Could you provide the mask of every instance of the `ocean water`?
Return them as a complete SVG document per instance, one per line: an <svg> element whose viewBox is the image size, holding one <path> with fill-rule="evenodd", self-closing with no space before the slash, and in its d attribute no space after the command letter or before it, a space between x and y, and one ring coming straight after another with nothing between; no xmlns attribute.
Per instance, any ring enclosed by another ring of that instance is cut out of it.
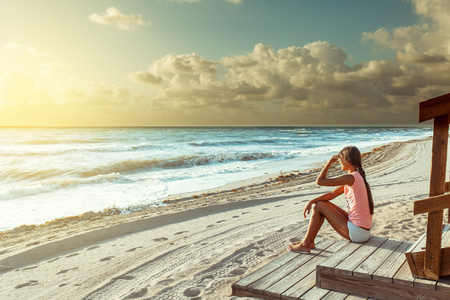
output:
<svg viewBox="0 0 450 300"><path fill-rule="evenodd" d="M89 211L98 211L113 207L119 208L125 213L143 206L164 205L161 200L171 195L216 188L224 184L266 174L306 169L310 164L323 161L347 145L354 145L365 151L386 143L422 138L433 134L430 127L383 128L279 127L174 128L0 128L0 231L26 224L40 224L53 219L80 214Z"/></svg>

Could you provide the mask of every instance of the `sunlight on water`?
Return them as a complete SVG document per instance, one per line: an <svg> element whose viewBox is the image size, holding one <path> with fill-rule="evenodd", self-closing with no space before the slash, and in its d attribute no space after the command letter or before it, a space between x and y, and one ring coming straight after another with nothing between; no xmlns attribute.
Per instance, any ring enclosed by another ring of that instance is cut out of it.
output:
<svg viewBox="0 0 450 300"><path fill-rule="evenodd" d="M358 146L363 151L385 143L421 138L432 134L430 128L280 128L2 128L0 132L0 157L2 182L0 186L0 231L25 224L42 223L56 218L79 214L88 211L99 211L109 207L128 208L141 205L161 205L163 198L173 194L209 189L228 183L269 173L302 169L312 163L324 160L331 154L350 144Z"/></svg>

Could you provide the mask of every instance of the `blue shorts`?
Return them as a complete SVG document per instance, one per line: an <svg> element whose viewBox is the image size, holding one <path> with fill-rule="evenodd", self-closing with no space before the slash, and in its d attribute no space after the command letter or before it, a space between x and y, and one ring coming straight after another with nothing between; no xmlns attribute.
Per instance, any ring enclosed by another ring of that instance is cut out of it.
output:
<svg viewBox="0 0 450 300"><path fill-rule="evenodd" d="M355 225L349 221L348 220L347 224L349 231L350 240L353 242L362 243L362 242L366 242L370 237L370 230L367 230L362 228Z"/></svg>

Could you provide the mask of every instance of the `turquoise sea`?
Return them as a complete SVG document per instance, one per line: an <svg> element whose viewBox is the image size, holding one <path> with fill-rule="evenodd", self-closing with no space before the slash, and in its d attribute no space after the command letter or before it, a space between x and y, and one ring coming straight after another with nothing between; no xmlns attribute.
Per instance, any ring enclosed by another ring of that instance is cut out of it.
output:
<svg viewBox="0 0 450 300"><path fill-rule="evenodd" d="M183 127L168 127L162 128L146 127L142 128L0 128L0 231L26 224L39 224L53 219L116 207L125 213L146 205L164 205L161 200L171 195L216 188L224 184L269 173L285 172L304 169L313 163L323 161L346 145L355 145L365 152L383 144L432 136L432 127L341 127Z"/></svg>

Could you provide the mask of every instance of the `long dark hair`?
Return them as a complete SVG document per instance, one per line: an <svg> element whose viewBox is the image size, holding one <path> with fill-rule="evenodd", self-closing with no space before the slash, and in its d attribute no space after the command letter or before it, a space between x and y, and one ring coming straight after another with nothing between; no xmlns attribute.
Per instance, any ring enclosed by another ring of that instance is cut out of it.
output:
<svg viewBox="0 0 450 300"><path fill-rule="evenodd" d="M357 168L357 170L364 180L367 192L369 204L370 214L372 214L373 216L374 210L374 205L371 191L369 183L366 180L365 171L363 170L362 163L361 154L358 148L354 146L349 146L347 147L346 147L340 151L339 156L345 161L353 165Z"/></svg>

